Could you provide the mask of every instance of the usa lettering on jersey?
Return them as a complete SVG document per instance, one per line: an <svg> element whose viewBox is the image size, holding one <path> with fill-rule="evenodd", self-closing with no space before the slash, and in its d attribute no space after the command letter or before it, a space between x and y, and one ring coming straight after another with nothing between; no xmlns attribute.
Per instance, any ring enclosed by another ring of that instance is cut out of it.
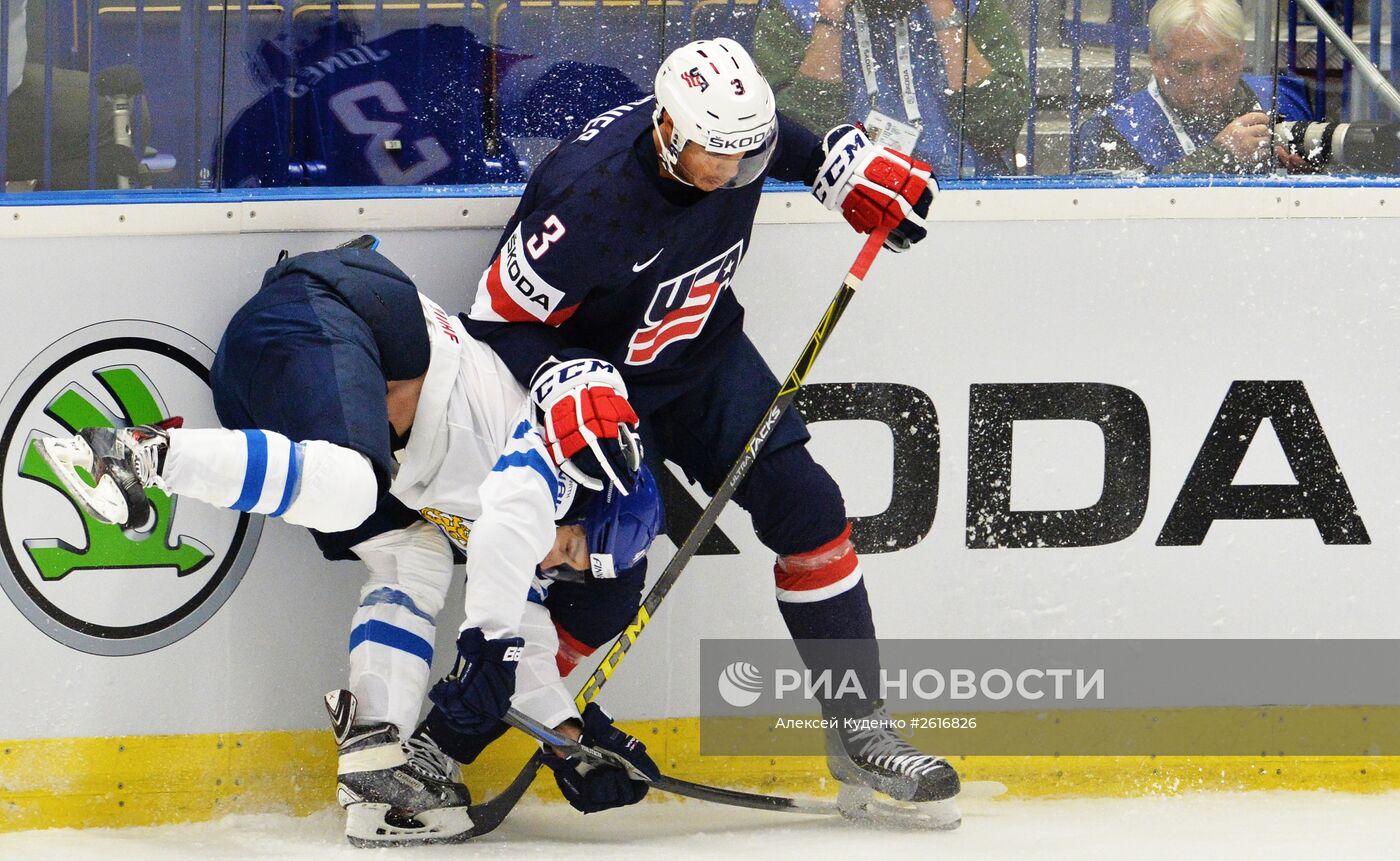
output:
<svg viewBox="0 0 1400 861"><path fill-rule="evenodd" d="M503 322L542 322L555 327L568 318L578 306L560 309L565 293L551 285L531 266L530 257L519 224L482 277L471 312L473 319ZM535 258L540 255L540 235L531 238ZM561 225L557 233L564 233ZM548 227L544 236L553 229Z"/></svg>
<svg viewBox="0 0 1400 861"><path fill-rule="evenodd" d="M637 101L618 106L592 119L586 124L576 140L582 142L586 142L591 140L620 117L625 115L635 108L651 101L653 97L649 96Z"/></svg>
<svg viewBox="0 0 1400 861"><path fill-rule="evenodd" d="M679 341L695 338L703 328L723 290L727 288L742 257L744 242L742 238L726 251L689 272L660 284L644 318L644 325L633 334L629 342L626 364L636 366L650 364L668 346Z"/></svg>

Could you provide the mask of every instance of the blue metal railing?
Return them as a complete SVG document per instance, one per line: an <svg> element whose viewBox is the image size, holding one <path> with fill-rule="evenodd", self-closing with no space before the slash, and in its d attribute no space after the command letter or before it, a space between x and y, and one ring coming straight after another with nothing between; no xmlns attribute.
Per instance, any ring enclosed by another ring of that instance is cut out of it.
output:
<svg viewBox="0 0 1400 861"><path fill-rule="evenodd" d="M1322 28L1300 16L1296 0L1289 0L1288 6L1286 67L1288 72L1296 75L1299 70L1300 27L1312 29L1311 39L1315 52L1312 93L1315 108L1319 116L1327 116L1329 105L1327 59L1329 48ZM1369 33L1367 57L1373 66L1381 67L1381 45L1385 23L1384 6L1389 5L1390 47L1388 57L1388 77L1392 84L1400 83L1397 71L1400 67L1400 44L1395 37L1400 31L1400 2L1373 0L1370 6L1368 19ZM1339 104L1334 114L1345 121L1382 118L1396 115L1380 102L1374 89L1368 87L1361 107L1355 104L1353 83L1354 65L1343 51L1341 62ZM1348 39L1353 38L1355 31L1355 0L1341 0L1340 9L1342 28Z"/></svg>
<svg viewBox="0 0 1400 861"><path fill-rule="evenodd" d="M1027 138L1025 144L1026 170L1031 174L1035 173L1037 106L1039 55L1038 51L1040 19L1039 0L1030 0L1028 18L1030 50L1028 52L1028 84L1031 98L1027 116Z"/></svg>

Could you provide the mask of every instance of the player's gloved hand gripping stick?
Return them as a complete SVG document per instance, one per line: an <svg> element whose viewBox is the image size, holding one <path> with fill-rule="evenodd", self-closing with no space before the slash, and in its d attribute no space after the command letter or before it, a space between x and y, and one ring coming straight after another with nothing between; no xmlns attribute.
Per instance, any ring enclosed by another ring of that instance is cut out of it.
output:
<svg viewBox="0 0 1400 861"><path fill-rule="evenodd" d="M638 740L613 728L611 720L596 703L590 703L584 711L585 730L582 741L575 741L512 708L506 714L503 720L553 749L557 757L543 751L521 774L533 776L538 764L544 764L563 774L577 773L592 766L586 777L599 782L604 792L624 793L622 802L608 796L604 809L635 803L645 796L647 787L699 800L752 809L813 815L846 816L839 802L792 798L733 790L685 781L660 773ZM993 797L1006 791L1004 784L988 781L967 783L959 797ZM886 820L886 824L896 824L906 827L937 827L940 820L911 810L897 821ZM604 727L629 747L605 743L606 739L590 738L587 726L603 717ZM575 807L586 813L594 811L578 801L577 793L560 781L561 789ZM508 790L483 806L490 807L507 795ZM476 818L478 808L472 808L472 815L480 833L481 819ZM643 756L631 752L638 748ZM518 776L512 790L522 779Z"/></svg>
<svg viewBox="0 0 1400 861"><path fill-rule="evenodd" d="M895 252L905 251L927 235L925 219L938 188L929 164L893 149L873 143L858 126L840 125L825 134L821 146L823 159L812 184L812 195L830 210L841 212L851 226L861 233L886 230L885 247Z"/></svg>
<svg viewBox="0 0 1400 861"><path fill-rule="evenodd" d="M633 621L615 641L575 699L581 712L591 703L635 642L713 526L722 510L739 487L781 417L795 399L822 348L831 335L855 292L861 285L875 258L887 239L889 228L881 224L874 227L773 401L750 437L743 451L702 513L696 524L646 596ZM471 808L474 836L479 836L495 829L527 790L547 753L541 752L527 762L513 782L495 798Z"/></svg>

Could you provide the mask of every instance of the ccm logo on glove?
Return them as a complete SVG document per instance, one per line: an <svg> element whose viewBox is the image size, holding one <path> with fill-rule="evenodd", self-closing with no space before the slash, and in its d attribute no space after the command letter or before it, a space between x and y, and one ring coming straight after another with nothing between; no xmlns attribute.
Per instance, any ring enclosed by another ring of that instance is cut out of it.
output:
<svg viewBox="0 0 1400 861"><path fill-rule="evenodd" d="M545 443L555 464L566 474L584 487L597 491L610 482L625 496L632 490L642 458L641 443L636 427L639 418L628 401L625 382L612 364L596 357L549 361L537 371L531 386L531 397L537 408Z"/></svg>
<svg viewBox="0 0 1400 861"><path fill-rule="evenodd" d="M884 246L898 253L927 235L924 221L937 188L929 165L888 147L874 145L859 127L844 124L828 132L822 143L823 162L813 184L812 194L830 210L840 210L848 222L859 232L867 234L882 229L889 232Z"/></svg>

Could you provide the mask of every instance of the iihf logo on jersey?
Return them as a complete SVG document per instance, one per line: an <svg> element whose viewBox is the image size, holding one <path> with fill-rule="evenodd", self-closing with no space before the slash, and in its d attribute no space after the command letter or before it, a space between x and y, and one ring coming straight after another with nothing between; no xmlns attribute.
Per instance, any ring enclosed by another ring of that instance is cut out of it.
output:
<svg viewBox="0 0 1400 861"><path fill-rule="evenodd" d="M234 591L251 562L260 534L263 517L198 504L182 505L158 489L147 490L156 515L145 530L127 530L97 521L80 509L36 449L38 438L70 435L82 427L149 424L179 413L193 426L218 427L207 383L213 350L186 333L155 322L125 320L101 323L73 332L47 347L21 371L0 400L5 425L0 440L0 528L0 586L29 621L51 638L83 652L113 656L145 653L179 641L211 618Z"/></svg>
<svg viewBox="0 0 1400 861"><path fill-rule="evenodd" d="M728 665L721 674L718 681L718 690L725 702L736 708L743 708L754 704L762 694L763 686L761 673L754 665L743 661L737 661Z"/></svg>
<svg viewBox="0 0 1400 861"><path fill-rule="evenodd" d="M727 288L742 257L744 241L742 239L728 250L689 272L660 284L644 318L644 325L634 333L630 341L626 364L637 366L651 363L663 349L675 342L695 338L702 329L723 290Z"/></svg>

